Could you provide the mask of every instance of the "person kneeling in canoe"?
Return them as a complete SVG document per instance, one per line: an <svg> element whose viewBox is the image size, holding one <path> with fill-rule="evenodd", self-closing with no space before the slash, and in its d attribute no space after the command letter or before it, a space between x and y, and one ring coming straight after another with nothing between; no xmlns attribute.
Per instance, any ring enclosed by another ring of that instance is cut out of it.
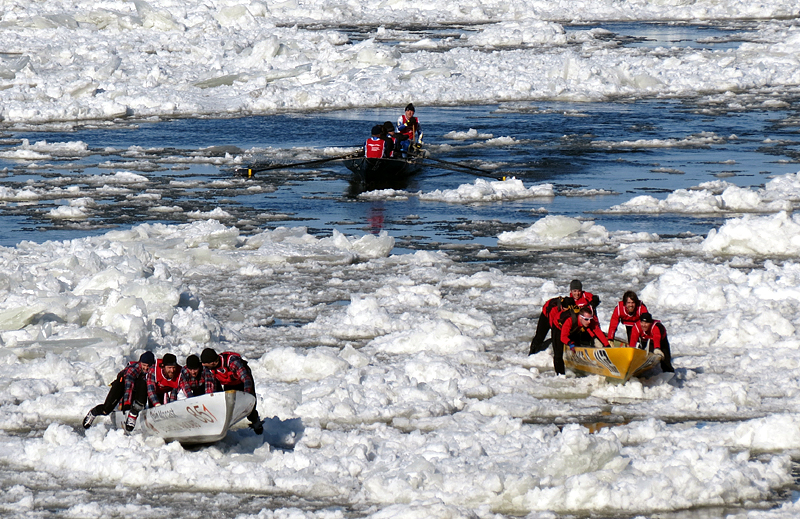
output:
<svg viewBox="0 0 800 519"><path fill-rule="evenodd" d="M208 394L221 390L221 386L214 375L212 371L202 365L200 359L197 355L190 355L186 360L186 365L182 368L178 378L178 383L171 396L172 401Z"/></svg>
<svg viewBox="0 0 800 519"><path fill-rule="evenodd" d="M593 347L595 339L599 340L605 347L609 347L609 342L598 323L591 306L587 305L579 309L572 307L564 310L559 318L559 327L558 340L553 337L554 369L557 374L565 375L565 366L563 358L564 347L568 346L571 350L578 346Z"/></svg>
<svg viewBox="0 0 800 519"><path fill-rule="evenodd" d="M630 346L651 351L662 356L661 363L661 368L663 372L674 372L674 368L671 364L671 352L666 330L663 324L659 320L654 320L652 316L648 311L641 315L639 320L633 328L631 333Z"/></svg>
<svg viewBox="0 0 800 519"><path fill-rule="evenodd" d="M224 390L237 390L246 392L256 397L254 382L250 368L240 354L232 352L225 352L218 355L213 348L207 348L202 351L200 359L203 366L212 371ZM250 427L258 434L263 434L263 426L255 405L252 411L247 417L250 422Z"/></svg>
<svg viewBox="0 0 800 519"><path fill-rule="evenodd" d="M171 402L171 394L178 386L178 378L181 367L178 365L176 355L167 352L162 359L157 360L153 369L149 370L146 377L147 391L147 396L150 407L154 407Z"/></svg>
<svg viewBox="0 0 800 519"><path fill-rule="evenodd" d="M125 422L125 429L129 432L133 430L139 413L146 405L147 397L146 376L150 368L156 363L154 353L147 351L142 354L137 362L131 362L121 371L117 375L115 379L110 385L110 389L104 403L93 407L87 414L83 420L83 428L88 429L98 415L107 415L114 411L120 401L122 411L130 411Z"/></svg>

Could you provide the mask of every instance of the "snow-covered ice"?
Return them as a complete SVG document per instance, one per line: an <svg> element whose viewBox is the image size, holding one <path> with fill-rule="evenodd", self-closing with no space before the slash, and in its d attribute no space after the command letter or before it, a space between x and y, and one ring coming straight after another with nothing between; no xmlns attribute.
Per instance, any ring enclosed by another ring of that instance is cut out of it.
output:
<svg viewBox="0 0 800 519"><path fill-rule="evenodd" d="M3 140L0 159L27 172L58 169L65 173L36 182L0 186L0 204L38 209L45 221L77 226L119 199L131 201L158 215L182 215L186 224L138 223L76 239L19 242L0 251L0 514L17 517L195 517L204 515L270 518L462 518L630 516L721 510L752 518L795 518L800 511L796 461L800 456L800 221L793 211L800 198L800 173L780 174L750 188L719 180L685 185L664 195L637 195L578 218L535 208L552 198L622 196L613 181L592 189L505 177L502 163L470 163L487 174L449 190L388 189L359 194L359 199L384 203L445 204L455 208L520 204L538 219L530 225L496 231L474 261L458 261L447 247L397 252L393 233L310 232L305 226L266 226L246 235L234 225L239 216L231 207L178 205L163 189L239 189L255 195L275 192L277 186L164 175L166 167L242 165L244 153L199 149L184 155L138 146L92 150L83 140L20 139ZM585 116L568 102L703 96L696 110L741 110L743 105L790 109L800 83L800 5L790 0L536 2L480 1L389 2L168 0L85 2L0 2L0 122L3 131L58 129L180 117L229 117L370 107L437 106L508 102L497 112L533 101L564 101L568 118ZM86 411L105 397L109 380L146 349L184 359L208 346L239 351L249 360L266 429L263 439L241 425L216 445L193 450L112 429L103 417L84 433L79 423ZM623 290L633 288L668 329L677 373L613 386L598 378L554 377L550 352L526 355L541 304L566 290L573 277L602 298L597 317L606 324ZM731 23L727 47L627 46L606 29L589 26L598 22ZM705 149L750 138L740 132L692 131L681 137L593 139L587 147L616 153ZM715 217L725 221L698 236L610 229L592 218L598 216ZM432 148L498 149L538 145L474 125L447 131ZM96 165L103 173L71 175L83 158L104 153L125 158ZM292 149L291 159L340 155L343 149L331 144L323 150ZM655 176L684 177L684 169L653 164ZM534 259L521 265L493 263L505 253ZM281 161L289 151L267 147L255 151Z"/></svg>

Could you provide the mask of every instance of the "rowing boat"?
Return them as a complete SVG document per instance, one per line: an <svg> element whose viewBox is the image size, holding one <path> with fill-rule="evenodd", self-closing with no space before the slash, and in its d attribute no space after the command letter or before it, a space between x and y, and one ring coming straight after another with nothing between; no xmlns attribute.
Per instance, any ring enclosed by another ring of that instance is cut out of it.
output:
<svg viewBox="0 0 800 519"><path fill-rule="evenodd" d="M132 432L139 432L144 435L161 437L167 442L178 441L182 444L199 444L216 442L224 438L231 427L250 414L256 402L255 396L241 391L228 390L223 392L217 392L180 400L141 411ZM128 412L116 411L112 413L112 423L116 428L124 430L124 422Z"/></svg>
<svg viewBox="0 0 800 519"><path fill-rule="evenodd" d="M422 170L424 157L422 155L413 155L406 158L371 158L361 157L343 160L344 165L353 173L353 182L363 185L388 185L406 180L411 176Z"/></svg>
<svg viewBox="0 0 800 519"><path fill-rule="evenodd" d="M659 365L662 357L655 353L640 349L624 346L622 342L614 340L611 347L576 347L571 350L566 347L563 355L565 367L578 375L597 375L605 377L609 382L624 384L633 377L637 377Z"/></svg>

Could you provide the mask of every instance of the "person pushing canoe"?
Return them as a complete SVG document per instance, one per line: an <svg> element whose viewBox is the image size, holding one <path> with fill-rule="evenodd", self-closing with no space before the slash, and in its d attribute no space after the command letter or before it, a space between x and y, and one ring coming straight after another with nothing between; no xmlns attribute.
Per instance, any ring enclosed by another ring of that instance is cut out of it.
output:
<svg viewBox="0 0 800 519"><path fill-rule="evenodd" d="M252 373L247 363L238 353L226 352L219 354L212 348L207 348L202 351L200 358L202 365L212 371L215 377L222 386L222 390L239 390L256 396ZM256 434L263 434L263 425L254 403L253 411L247 417L250 422L250 426Z"/></svg>

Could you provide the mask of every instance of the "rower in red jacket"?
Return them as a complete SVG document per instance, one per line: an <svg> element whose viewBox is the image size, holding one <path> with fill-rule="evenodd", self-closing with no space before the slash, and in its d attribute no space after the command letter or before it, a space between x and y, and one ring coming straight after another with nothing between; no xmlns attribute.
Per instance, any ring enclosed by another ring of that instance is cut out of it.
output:
<svg viewBox="0 0 800 519"><path fill-rule="evenodd" d="M563 311L560 318L560 326L559 341L553 341L554 363L554 368L557 374L565 374L565 368L563 357L564 346L572 349L577 346L583 346L594 347L594 339L599 340L605 347L609 346L608 341L597 321L591 306L587 305L576 312L573 308Z"/></svg>
<svg viewBox="0 0 800 519"><path fill-rule="evenodd" d="M622 299L615 308L612 314L607 335L609 339L614 339L619 323L623 324L626 329L628 342L630 342L632 330L638 321L643 313L648 312L646 305L640 301L636 293L629 290L624 293Z"/></svg>
<svg viewBox="0 0 800 519"><path fill-rule="evenodd" d="M641 315L639 320L633 328L631 335L630 346L655 352L656 353L660 352L662 356L661 363L662 372L674 372L674 368L671 364L671 352L666 330L663 324L659 320L654 320L652 316L648 311Z"/></svg>
<svg viewBox="0 0 800 519"><path fill-rule="evenodd" d="M571 348L578 346L583 346L594 347L594 339L599 340L605 348L609 346L608 339L598 324L591 306L587 305L580 309L577 315L570 311L568 312L573 314L565 319L562 325L560 337L562 343Z"/></svg>

